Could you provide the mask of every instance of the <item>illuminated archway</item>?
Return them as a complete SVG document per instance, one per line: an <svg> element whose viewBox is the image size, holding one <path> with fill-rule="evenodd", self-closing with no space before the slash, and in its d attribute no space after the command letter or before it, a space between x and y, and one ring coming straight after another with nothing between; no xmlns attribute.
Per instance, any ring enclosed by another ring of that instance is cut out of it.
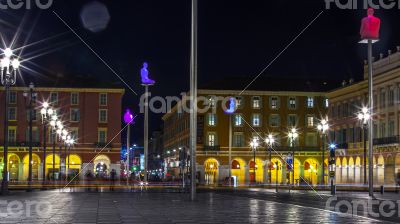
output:
<svg viewBox="0 0 400 224"><path fill-rule="evenodd" d="M290 182L292 185L293 181L293 175L294 177L294 181L295 185L298 185L300 182L300 162L299 160L295 158L294 161L294 176L291 172L289 175L290 175Z"/></svg>
<svg viewBox="0 0 400 224"><path fill-rule="evenodd" d="M337 158L336 159L335 175L335 179L336 183L341 183L342 181L341 166L342 168L341 163L341 161L339 157Z"/></svg>
<svg viewBox="0 0 400 224"><path fill-rule="evenodd" d="M376 174L377 182L375 183L382 185L384 184L384 175L385 163L384 158L382 154L380 154L377 160L376 169Z"/></svg>
<svg viewBox="0 0 400 224"><path fill-rule="evenodd" d="M355 183L359 184L362 183L363 183L363 168L362 164L361 159L358 155L355 160Z"/></svg>
<svg viewBox="0 0 400 224"><path fill-rule="evenodd" d="M238 158L234 158L236 159L232 160L231 168L231 172L232 176L236 176L238 186L239 185L241 185L245 183L245 163L242 159Z"/></svg>
<svg viewBox="0 0 400 224"><path fill-rule="evenodd" d="M348 183L354 183L355 181L355 163L353 157L350 157L348 163Z"/></svg>
<svg viewBox="0 0 400 224"><path fill-rule="evenodd" d="M111 163L111 161L108 156L104 155L99 155L97 156L96 156L93 162L94 164L94 172L96 176L101 178L106 177L109 171Z"/></svg>
<svg viewBox="0 0 400 224"><path fill-rule="evenodd" d="M39 171L41 162L40 157L36 154L32 154L32 180L38 180L39 178ZM26 155L23 159L23 176L24 180L27 180L29 175L29 155Z"/></svg>
<svg viewBox="0 0 400 224"><path fill-rule="evenodd" d="M58 176L60 169L60 159L59 155L55 154L55 158L54 171L53 168L53 155L52 153L48 155L47 154L45 162L46 166L47 179L52 179L53 177L58 178Z"/></svg>
<svg viewBox="0 0 400 224"><path fill-rule="evenodd" d="M73 177L77 175L80 172L81 168L82 161L80 157L79 156L75 154L70 154L72 155L67 156L66 163L66 170L68 174L69 177Z"/></svg>
<svg viewBox="0 0 400 224"><path fill-rule="evenodd" d="M347 158L345 157L342 158L341 171L342 183L348 183L348 167Z"/></svg>
<svg viewBox="0 0 400 224"><path fill-rule="evenodd" d="M209 158L204 162L205 178L205 184L210 185L212 185L217 184L218 180L218 172L219 164L217 160L213 158Z"/></svg>
<svg viewBox="0 0 400 224"><path fill-rule="evenodd" d="M8 156L8 163L9 178L11 181L16 180L18 180L19 176L19 168L20 160L19 156L13 153L10 153Z"/></svg>
<svg viewBox="0 0 400 224"><path fill-rule="evenodd" d="M395 184L395 168L394 164L395 164L394 158L392 155L388 155L388 156L386 159L386 161L384 167L384 173L385 181L384 179L385 184L389 184L391 185Z"/></svg>
<svg viewBox="0 0 400 224"><path fill-rule="evenodd" d="M250 182L253 183L254 183L254 179L255 177L256 183L262 183L264 178L263 163L263 162L261 159L257 158L255 164L253 159L249 162L249 166Z"/></svg>
<svg viewBox="0 0 400 224"><path fill-rule="evenodd" d="M304 175L305 179L310 185L314 185L318 184L318 171L319 165L317 160L313 158L310 158L306 160L304 164Z"/></svg>
<svg viewBox="0 0 400 224"><path fill-rule="evenodd" d="M286 167L284 167L283 168L282 163L280 159L278 158L272 158L271 161L272 161L271 166L271 183L274 184L275 184L277 180L279 184L282 183L282 169Z"/></svg>

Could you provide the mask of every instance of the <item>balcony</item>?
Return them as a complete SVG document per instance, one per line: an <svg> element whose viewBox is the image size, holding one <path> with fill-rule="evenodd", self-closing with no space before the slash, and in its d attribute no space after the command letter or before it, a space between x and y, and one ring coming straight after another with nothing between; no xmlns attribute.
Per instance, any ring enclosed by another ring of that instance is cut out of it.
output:
<svg viewBox="0 0 400 224"><path fill-rule="evenodd" d="M399 144L400 142L400 136L393 136L391 137L380 138L376 138L373 140L373 144L376 145L382 145L395 144Z"/></svg>
<svg viewBox="0 0 400 224"><path fill-rule="evenodd" d="M336 146L337 149L348 149L348 143L346 142L342 143L338 143Z"/></svg>
<svg viewBox="0 0 400 224"><path fill-rule="evenodd" d="M13 142L8 142L8 146L11 147L29 147L29 143L28 141L24 142L15 142L11 141ZM32 142L32 147L40 147L41 145L41 143L39 142ZM5 144L2 141L1 145Z"/></svg>
<svg viewBox="0 0 400 224"><path fill-rule="evenodd" d="M104 147L110 148L111 146L111 144L108 144L107 146L107 142L98 142L94 143L94 146L97 148L106 148Z"/></svg>
<svg viewBox="0 0 400 224"><path fill-rule="evenodd" d="M321 151L321 148L317 146L306 146L300 147L296 146L293 150L292 147L286 146L274 146L272 151L290 151L294 150L296 152L302 151L307 152L314 152ZM268 152L268 149L267 150Z"/></svg>
<svg viewBox="0 0 400 224"><path fill-rule="evenodd" d="M218 145L214 146L204 146L203 149L205 151L214 151L215 152L220 151L220 146Z"/></svg>

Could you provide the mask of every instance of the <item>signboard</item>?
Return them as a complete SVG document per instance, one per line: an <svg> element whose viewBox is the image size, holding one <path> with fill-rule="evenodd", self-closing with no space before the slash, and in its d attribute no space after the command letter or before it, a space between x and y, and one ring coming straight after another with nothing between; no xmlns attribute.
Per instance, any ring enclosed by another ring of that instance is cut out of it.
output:
<svg viewBox="0 0 400 224"><path fill-rule="evenodd" d="M335 176L335 171L329 171L329 176L332 178L336 177Z"/></svg>
<svg viewBox="0 0 400 224"><path fill-rule="evenodd" d="M144 154L140 154L140 170L144 170L145 168Z"/></svg>
<svg viewBox="0 0 400 224"><path fill-rule="evenodd" d="M291 171L292 170L293 162L293 157L291 153L289 153L286 158L287 167L288 168L286 169Z"/></svg>

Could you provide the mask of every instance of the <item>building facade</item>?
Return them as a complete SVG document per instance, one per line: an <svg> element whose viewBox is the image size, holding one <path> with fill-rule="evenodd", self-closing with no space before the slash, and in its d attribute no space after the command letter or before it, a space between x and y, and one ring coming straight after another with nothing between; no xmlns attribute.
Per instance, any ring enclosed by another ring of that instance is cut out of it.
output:
<svg viewBox="0 0 400 224"><path fill-rule="evenodd" d="M324 92L285 91L257 91L253 90L245 91L241 94L238 90L199 89L198 96L207 100L199 103L199 112L197 118L197 148L196 160L199 183L212 185L223 183L230 174L235 178L237 184L241 185L255 182L262 184L279 182L284 184L289 182L293 183L293 177L289 173L286 163L286 157L292 150L287 137L288 131L295 127L299 134L294 145L294 182L298 184L306 181L312 184L322 183L322 161L321 138L316 128L320 119L326 116L328 103ZM188 151L189 139L189 114L181 111L182 104L180 101L171 111L163 116L164 126L164 167L167 171L166 178L174 179L183 177L179 174L183 171L180 166L182 158L189 158L180 152L183 150ZM236 97L238 106L236 112L231 115L225 114L222 103L218 98L226 98L231 96ZM277 167L269 163L269 152L263 140L269 134L273 134L276 142L271 154L273 164L279 163ZM257 148L255 155L249 145L253 138L257 138L261 146ZM232 143L231 152L229 148L229 131L230 121L232 129ZM231 157L231 163L229 159L229 153ZM325 153L325 158L329 157Z"/></svg>
<svg viewBox="0 0 400 224"><path fill-rule="evenodd" d="M373 123L374 149L373 154L374 184L379 185L392 185L397 182L400 171L399 135L400 130L400 48L398 47L397 52L393 54L390 50L385 58L381 53L381 58L373 63L374 79L373 97L374 105ZM339 146L336 156L336 182L345 184L348 183L364 183L364 146L362 125L357 118L357 114L360 113L362 107L368 106L368 85L367 66L364 67L364 80L360 82L349 85L343 87L327 93L330 103L329 113L332 126L330 136ZM367 176L368 174L368 164L367 166Z"/></svg>
<svg viewBox="0 0 400 224"><path fill-rule="evenodd" d="M124 89L67 88L48 88L40 87L33 90L38 94L33 104L33 126L32 130L33 144L33 180L42 180L42 170L45 165L47 178L52 171L57 175L65 176L65 164L69 159L69 175L78 174L81 179L88 171L106 177L111 169L115 169L119 175L120 162L121 138L119 134L121 127L121 106ZM22 87L11 87L9 98L8 113L9 120L8 137L9 145L8 150L8 166L10 181L27 180L29 159L28 155L29 143L29 114L28 105L30 100L23 95L30 90ZM42 122L42 118L40 112L43 102L48 102L50 106L56 110L57 114L76 142L68 153L58 139L55 140L56 149L55 158L55 170L53 170L53 135L49 126L45 127ZM0 140L1 160L0 170L3 169L4 126L0 125ZM0 104L4 106L5 94L4 88L0 90ZM47 142L47 147L46 159L43 154L44 138ZM5 119L5 111L0 109L0 121ZM44 128L48 129L47 136L43 136Z"/></svg>

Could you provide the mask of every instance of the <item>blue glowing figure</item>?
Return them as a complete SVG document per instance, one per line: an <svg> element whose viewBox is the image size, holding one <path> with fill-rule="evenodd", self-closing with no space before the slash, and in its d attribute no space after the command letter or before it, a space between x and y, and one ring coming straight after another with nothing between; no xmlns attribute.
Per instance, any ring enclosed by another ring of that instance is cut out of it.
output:
<svg viewBox="0 0 400 224"><path fill-rule="evenodd" d="M148 68L148 64L145 62L144 61L143 66L141 70L141 76L142 84L147 85L152 85L156 82L155 81L149 78L149 72L147 68Z"/></svg>
<svg viewBox="0 0 400 224"><path fill-rule="evenodd" d="M236 110L236 99L232 97L229 100L229 106L225 111L225 113L230 114L234 113Z"/></svg>

